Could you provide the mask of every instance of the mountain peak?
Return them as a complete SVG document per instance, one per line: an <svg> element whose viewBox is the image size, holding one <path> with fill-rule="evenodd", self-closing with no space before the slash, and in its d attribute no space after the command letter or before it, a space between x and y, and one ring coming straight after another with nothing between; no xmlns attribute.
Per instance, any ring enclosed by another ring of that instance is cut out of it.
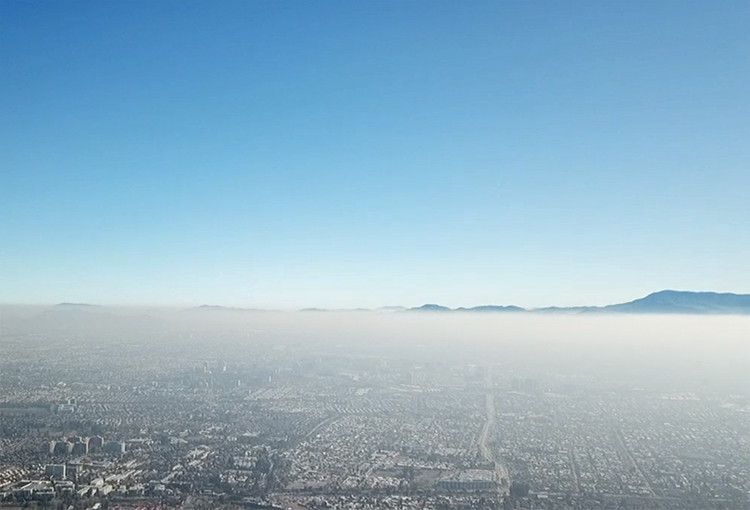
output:
<svg viewBox="0 0 750 510"><path fill-rule="evenodd" d="M424 304L423 306L408 309L407 311L435 312L448 312L452 311L450 308L436 304Z"/></svg>
<svg viewBox="0 0 750 510"><path fill-rule="evenodd" d="M478 312L482 313L501 312L525 312L525 309L517 306L509 305L505 306L501 305L483 305L467 308L462 307L457 309L454 311L465 312Z"/></svg>
<svg viewBox="0 0 750 510"><path fill-rule="evenodd" d="M54 306L57 308L99 308L99 305L83 303L62 302Z"/></svg>
<svg viewBox="0 0 750 510"><path fill-rule="evenodd" d="M628 302L599 307L593 306L559 307L549 307L529 310L516 306L486 305L470 307L461 307L454 309L436 304L426 304L419 307L410 308L405 311L443 312L505 313L510 312L556 313L565 314L594 313L682 314L750 314L750 294L742 294L707 292L681 291L668 289L651 293L644 297Z"/></svg>
<svg viewBox="0 0 750 510"><path fill-rule="evenodd" d="M630 302L606 306L599 310L632 313L673 313L696 314L750 314L750 294L743 294L666 290L662 290Z"/></svg>

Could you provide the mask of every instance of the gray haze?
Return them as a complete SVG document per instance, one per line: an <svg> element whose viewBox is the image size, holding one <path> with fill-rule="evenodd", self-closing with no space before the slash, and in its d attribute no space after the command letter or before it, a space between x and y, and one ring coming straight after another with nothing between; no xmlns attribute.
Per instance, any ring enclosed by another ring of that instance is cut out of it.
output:
<svg viewBox="0 0 750 510"><path fill-rule="evenodd" d="M101 307L68 303L51 307L0 307L0 412L4 447L0 452L0 488L8 501L66 502L74 492L81 506L162 501L169 508L361 508L543 508L557 510L604 508L745 509L750 503L750 317L746 315L704 315L409 312L394 308L380 311L318 311L276 312L204 307L186 309Z"/></svg>
<svg viewBox="0 0 750 510"><path fill-rule="evenodd" d="M606 379L608 383L689 391L731 391L740 395L750 391L750 316L646 315L603 315L432 314L316 311L276 312L215 309L115 308L84 306L30 307L6 306L2 308L3 338L7 344L10 336L42 333L23 339L29 344L72 335L96 339L102 349L116 349L119 344L135 343L146 345L158 338L161 346L168 346L186 357L234 357L236 352L250 355L258 345L272 345L302 355L333 353L341 355L403 358L421 362L461 361L467 363L496 364L534 376L558 372ZM188 331L194 338L185 344ZM197 334L205 343L196 340Z"/></svg>

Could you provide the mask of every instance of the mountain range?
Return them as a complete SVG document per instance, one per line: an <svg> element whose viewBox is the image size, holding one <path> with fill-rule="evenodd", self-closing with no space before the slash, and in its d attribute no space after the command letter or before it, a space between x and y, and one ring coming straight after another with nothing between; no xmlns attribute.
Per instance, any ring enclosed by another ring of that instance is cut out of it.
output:
<svg viewBox="0 0 750 510"><path fill-rule="evenodd" d="M435 313L510 313L571 314L613 313L648 314L731 314L750 315L750 294L741 294L663 290L632 301L604 306L585 306L532 308L528 309L512 305L485 305L470 307L451 308L437 304L431 303L411 308L400 306L386 306L376 309L340 309L306 308L299 311L307 312L370 312L391 313L412 312ZM203 305L192 310L229 311L239 312L262 311L257 309L250 309Z"/></svg>
<svg viewBox="0 0 750 510"><path fill-rule="evenodd" d="M735 314L750 315L750 294L741 294L663 290L629 302L604 306L550 307L534 309L526 309L515 306L503 306L489 305L466 308L462 307L453 309L436 304L428 304L405 310L409 312L462 312L505 313L514 312L558 314L605 313L656 314Z"/></svg>
<svg viewBox="0 0 750 510"><path fill-rule="evenodd" d="M452 308L433 303L411 308L400 306L386 306L375 309L337 309L307 308L299 311L310 312L348 312L401 314L406 313L521 314L657 314L750 315L750 294L743 294L663 290L632 301L602 306L585 306L532 308L528 309L511 305L487 305ZM159 321L144 313L112 316L115 310L97 305L84 303L61 303L25 320L38 325L63 323L67 327L75 327L80 323L89 323L94 322L103 326L121 317L125 322L122 326L135 324L139 326L160 327ZM265 312L274 311L255 308L239 308L214 305L203 305L193 308L185 309L186 312L210 312L241 314L253 312Z"/></svg>

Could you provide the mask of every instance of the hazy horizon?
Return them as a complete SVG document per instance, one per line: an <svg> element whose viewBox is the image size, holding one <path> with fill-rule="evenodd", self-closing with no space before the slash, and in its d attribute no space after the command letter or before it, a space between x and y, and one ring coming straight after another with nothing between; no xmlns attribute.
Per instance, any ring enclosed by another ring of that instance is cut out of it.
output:
<svg viewBox="0 0 750 510"><path fill-rule="evenodd" d="M215 357L229 356L225 350L252 348L259 344L285 346L298 354L315 350L343 355L400 356L457 362L498 363L512 359L516 369L542 373L574 373L607 378L616 374L631 385L637 381L647 386L655 381L696 389L690 378L699 377L706 384L729 385L737 391L747 388L750 365L750 316L647 315L569 315L553 316L528 314L449 314L359 313L355 311L333 311L322 313L256 311L248 313L186 309L104 307L81 315L72 310L57 310L55 315L43 315L50 307L18 307L15 311L2 307L2 333L5 338L26 332L48 335L71 335L110 338L99 343L121 342L162 332L168 335L184 332L209 336ZM168 342L177 347L187 341L178 336ZM183 345L188 350L198 347L189 342ZM220 340L223 334L229 334L226 340Z"/></svg>
<svg viewBox="0 0 750 510"><path fill-rule="evenodd" d="M454 307L499 303L525 307L601 305L635 299L662 288L746 293L750 287L746 256L750 249L749 125L743 114L749 107L750 12L744 2L626 2L616 6L575 1L541 5L527 2L353 3L195 2L56 2L45 4L8 0L0 4L0 162L0 239L0 302L55 303L64 301L152 305L217 303L227 306L290 308L342 308L439 303Z"/></svg>
<svg viewBox="0 0 750 510"><path fill-rule="evenodd" d="M264 306L255 306L239 303L191 302L162 304L146 303L87 302L68 300L51 303L0 302L1 307L51 307L65 305L72 306L118 308L168 309L197 308L203 307L233 309L239 311L308 311L320 310L325 311L346 311L369 310L375 311L392 308L415 308L425 305L434 305L446 306L452 309L486 306L519 306L527 311L549 308L599 307L623 303L643 298L649 295L661 292L677 292L721 294L748 296L750 292L722 292L711 290L686 290L664 289L618 301L593 304L589 302L566 305L551 303L540 306L524 307L512 302L486 302L480 303L448 305L442 302L428 301L406 304L396 302L383 304L370 308L354 304L348 307L336 308L328 308L312 304L298 307L277 307L272 305Z"/></svg>

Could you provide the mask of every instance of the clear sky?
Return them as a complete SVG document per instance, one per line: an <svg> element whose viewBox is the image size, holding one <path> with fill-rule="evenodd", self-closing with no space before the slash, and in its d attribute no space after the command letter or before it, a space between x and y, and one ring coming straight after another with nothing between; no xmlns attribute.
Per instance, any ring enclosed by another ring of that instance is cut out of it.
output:
<svg viewBox="0 0 750 510"><path fill-rule="evenodd" d="M629 300L663 288L750 292L750 8L748 1L488 2L87 1L39 2L0 1L0 303L208 304L278 307L358 307L435 302L451 306L510 303L525 306L600 304Z"/></svg>

